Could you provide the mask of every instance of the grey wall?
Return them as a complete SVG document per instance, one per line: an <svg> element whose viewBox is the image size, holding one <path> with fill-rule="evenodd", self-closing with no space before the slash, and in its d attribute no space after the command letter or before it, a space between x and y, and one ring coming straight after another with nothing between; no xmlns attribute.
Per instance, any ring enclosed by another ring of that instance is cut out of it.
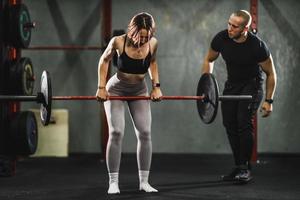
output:
<svg viewBox="0 0 300 200"><path fill-rule="evenodd" d="M157 28L156 36L159 40L158 61L163 95L194 95L200 75L200 66L212 38L218 31L226 28L228 18L232 11L239 9L250 9L249 1L229 0L155 0L113 0L113 29L125 29L131 17L138 12L146 11L152 14L156 20ZM296 0L260 0L259 5L259 20L258 25L259 35L270 47L274 60L278 76L278 85L275 97L274 111L271 117L264 119L258 115L258 152L269 152L300 153L300 136L297 131L300 127L297 116L300 110L299 91L296 86L299 82L298 78L300 71L297 67L299 63L299 16L300 2ZM219 113L214 123L208 126L200 122L194 101L164 101L157 103L152 103L153 124L152 128L153 152L182 153L229 153L230 151L225 133ZM37 27L32 34L32 45L60 45L64 44L93 45L100 45L100 1L92 0L66 0L62 1L54 0L31 0L23 2L29 7L32 19L37 22ZM23 51L23 56L27 56L32 59L38 79L43 69L47 69L52 74L53 90L55 95L94 95L96 91L97 77L97 62L102 52L90 51ZM67 108L70 113L70 152L100 152L100 130L99 105L95 102L69 102L54 102L53 108ZM126 128L123 148L123 152L134 152L136 148L136 141L130 119L126 113ZM218 80L221 91L223 88L223 83L226 78L226 72L224 63L221 57L217 60L214 73ZM22 104L24 109L38 106L34 104Z"/></svg>

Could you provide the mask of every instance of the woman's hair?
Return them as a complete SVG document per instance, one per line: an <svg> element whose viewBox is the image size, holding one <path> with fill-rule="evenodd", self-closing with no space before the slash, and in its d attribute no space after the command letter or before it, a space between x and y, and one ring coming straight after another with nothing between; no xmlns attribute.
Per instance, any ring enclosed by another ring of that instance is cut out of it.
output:
<svg viewBox="0 0 300 200"><path fill-rule="evenodd" d="M127 31L128 37L134 40L139 40L139 31L142 29L146 29L148 32L149 41L150 39L154 34L155 30L155 22L151 14L144 12L142 12L137 14L133 17L128 25Z"/></svg>

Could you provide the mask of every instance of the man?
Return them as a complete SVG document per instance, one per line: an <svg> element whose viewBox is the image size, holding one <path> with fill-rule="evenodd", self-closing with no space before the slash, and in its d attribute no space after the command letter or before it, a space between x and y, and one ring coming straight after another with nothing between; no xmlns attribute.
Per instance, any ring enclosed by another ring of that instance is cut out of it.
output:
<svg viewBox="0 0 300 200"><path fill-rule="evenodd" d="M202 69L202 73L212 73L214 62L218 57L221 54L226 63L227 71L227 80L225 83L223 95L253 95L253 101L223 101L221 107L224 127L225 127L234 158L235 164L235 168L230 174L221 176L223 181L238 181L246 183L252 179L250 171L250 162L253 146L253 118L263 98L263 79L262 72L266 73L266 85L265 98L261 106L262 116L266 117L270 115L273 109L272 105L276 84L276 74L272 57L266 44L258 37L249 31L251 22L251 16L248 11L243 10L239 10L231 14L228 23L228 29L220 32L213 38L209 51L205 57Z"/></svg>

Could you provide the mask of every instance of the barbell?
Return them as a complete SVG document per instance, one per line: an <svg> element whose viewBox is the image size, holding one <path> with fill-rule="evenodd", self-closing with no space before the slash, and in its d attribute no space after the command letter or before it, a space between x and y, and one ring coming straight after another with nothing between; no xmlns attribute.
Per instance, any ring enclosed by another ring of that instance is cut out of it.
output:
<svg viewBox="0 0 300 200"><path fill-rule="evenodd" d="M213 122L217 114L219 101L236 100L240 101L245 100L249 101L253 99L251 95L219 95L219 89L218 84L213 74L206 73L201 76L199 80L197 88L197 96L162 96L160 100L196 100L198 112L201 119L204 123L208 124ZM45 126L49 124L51 115L52 100L97 100L97 96L52 96L52 91L51 80L50 75L48 71L43 71L41 76L40 87L40 91L34 96L20 96L4 95L0 95L0 101L34 101L41 104L40 111L41 122ZM109 96L107 100L122 100L126 101L139 100L149 100L152 98L149 96Z"/></svg>

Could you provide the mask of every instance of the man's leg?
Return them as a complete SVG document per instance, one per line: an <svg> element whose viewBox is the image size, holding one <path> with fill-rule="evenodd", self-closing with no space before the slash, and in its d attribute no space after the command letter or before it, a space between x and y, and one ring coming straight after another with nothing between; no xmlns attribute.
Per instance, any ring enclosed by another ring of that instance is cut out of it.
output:
<svg viewBox="0 0 300 200"><path fill-rule="evenodd" d="M259 84L255 82L251 82L243 88L242 94L252 94L254 99L252 102L242 101L239 102L238 111L238 132L240 140L240 158L241 164L240 162L241 173L237 175L238 179L243 182L247 182L252 179L251 172L249 167L252 154L254 141L253 134L254 127L253 126L253 120L262 99L263 93L262 89Z"/></svg>
<svg viewBox="0 0 300 200"><path fill-rule="evenodd" d="M239 173L239 169L238 167L240 164L240 151L239 153L240 146L238 133L237 124L236 114L235 110L237 109L237 105L236 102L223 101L222 104L221 108L222 110L223 124L225 127L230 146L232 151L234 160L235 166L232 172L227 175L220 176L223 181L236 181L235 176Z"/></svg>

